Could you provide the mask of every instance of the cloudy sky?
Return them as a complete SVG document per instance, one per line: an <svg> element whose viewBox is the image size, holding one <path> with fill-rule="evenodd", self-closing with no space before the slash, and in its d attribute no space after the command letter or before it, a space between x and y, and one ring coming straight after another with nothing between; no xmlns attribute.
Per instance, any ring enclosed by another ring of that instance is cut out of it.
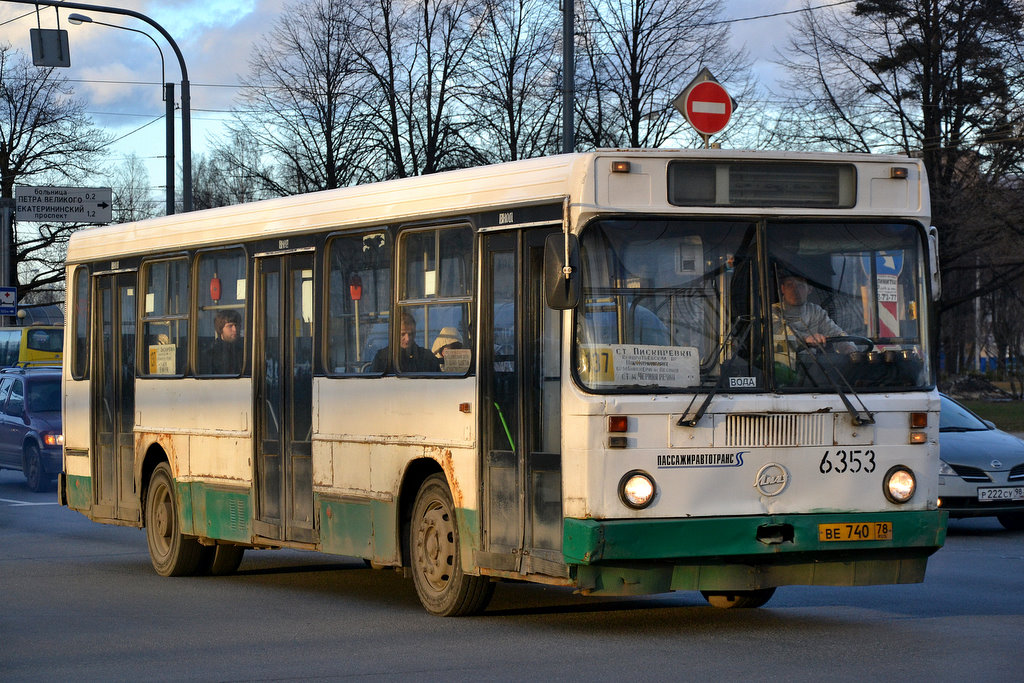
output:
<svg viewBox="0 0 1024 683"><path fill-rule="evenodd" d="M66 17L73 12L90 15L94 20L147 31L158 39L166 61L166 80L178 83L181 77L173 52L148 24L133 18L95 12L60 9L60 27L68 30L72 65L64 73L87 104L87 110L97 124L119 137L111 161L132 153L146 160L153 186L163 185L164 134L160 55L151 41L143 35L96 24L71 25ZM185 58L191 84L193 153L202 153L210 136L216 136L238 92L238 83L246 71L252 41L269 31L287 0L79 0L87 4L115 6L138 11L156 21L175 39ZM748 50L762 79L771 83L775 50L785 48L791 15L736 22L731 26L735 42ZM41 7L37 17L34 5L0 0L0 40L30 54L29 28L56 28L58 11L51 7ZM754 17L796 9L802 5L801 0L724 0L726 19ZM176 133L180 159L180 127ZM813 4L827 4L835 0L821 0Z"/></svg>

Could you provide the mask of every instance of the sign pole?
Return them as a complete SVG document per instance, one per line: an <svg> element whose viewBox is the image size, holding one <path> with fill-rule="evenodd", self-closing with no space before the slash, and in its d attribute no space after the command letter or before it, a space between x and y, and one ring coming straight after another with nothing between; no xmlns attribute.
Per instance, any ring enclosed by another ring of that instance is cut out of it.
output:
<svg viewBox="0 0 1024 683"><path fill-rule="evenodd" d="M11 286L12 282L11 263L11 246L13 241L15 198L3 197L0 201L0 287L6 288ZM0 316L0 320L6 321L4 316Z"/></svg>
<svg viewBox="0 0 1024 683"><path fill-rule="evenodd" d="M174 132L174 86L173 82L166 82L165 87L165 98L166 108L165 112L166 126L166 157L165 161L166 167L166 215L173 215L175 211L175 166L174 151L175 147Z"/></svg>
<svg viewBox="0 0 1024 683"><path fill-rule="evenodd" d="M0 286L6 287L11 285L12 279L10 269L11 263L10 254L14 225L14 214L15 202L14 198L0 198L0 222L2 226L0 237Z"/></svg>
<svg viewBox="0 0 1024 683"><path fill-rule="evenodd" d="M574 34L575 15L574 10L574 0L562 0L563 22L563 54L562 58L563 76L563 96L562 100L563 114L563 134L562 153L572 153L575 149L574 127L575 77Z"/></svg>

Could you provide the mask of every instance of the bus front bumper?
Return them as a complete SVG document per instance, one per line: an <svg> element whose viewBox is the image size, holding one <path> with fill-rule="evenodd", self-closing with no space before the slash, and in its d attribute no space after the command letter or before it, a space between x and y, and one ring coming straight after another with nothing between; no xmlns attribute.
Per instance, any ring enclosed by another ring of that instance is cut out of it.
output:
<svg viewBox="0 0 1024 683"><path fill-rule="evenodd" d="M741 517L637 520L564 519L563 553L579 590L588 595L635 595L680 590L750 590L786 585L873 585L923 582L928 557L944 544L946 529L946 512L938 510L876 513L783 515Z"/></svg>

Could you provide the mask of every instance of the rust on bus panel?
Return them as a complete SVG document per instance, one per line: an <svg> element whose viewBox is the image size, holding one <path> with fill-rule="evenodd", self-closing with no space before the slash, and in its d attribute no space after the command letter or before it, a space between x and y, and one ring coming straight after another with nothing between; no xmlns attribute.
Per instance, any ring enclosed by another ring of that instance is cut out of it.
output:
<svg viewBox="0 0 1024 683"><path fill-rule="evenodd" d="M168 433L135 433L136 468L141 468L143 462L149 450L155 445L161 449L165 455L171 469L172 475L177 476L177 456L174 444L174 436Z"/></svg>
<svg viewBox="0 0 1024 683"><path fill-rule="evenodd" d="M448 480L453 502L456 508L461 508L463 505L463 494L455 473L455 468L452 455L451 450L438 447L428 447L425 454L439 462Z"/></svg>

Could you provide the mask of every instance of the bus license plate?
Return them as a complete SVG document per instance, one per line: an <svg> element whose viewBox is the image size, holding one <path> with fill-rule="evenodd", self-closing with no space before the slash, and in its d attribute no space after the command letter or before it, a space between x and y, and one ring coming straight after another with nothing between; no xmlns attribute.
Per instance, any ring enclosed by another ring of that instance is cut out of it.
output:
<svg viewBox="0 0 1024 683"><path fill-rule="evenodd" d="M860 523L841 523L819 524L819 541L863 541L892 540L893 526L891 522L864 522Z"/></svg>
<svg viewBox="0 0 1024 683"><path fill-rule="evenodd" d="M978 501L1019 501L1024 500L1024 486L1018 486L1014 487L991 487L978 489Z"/></svg>

